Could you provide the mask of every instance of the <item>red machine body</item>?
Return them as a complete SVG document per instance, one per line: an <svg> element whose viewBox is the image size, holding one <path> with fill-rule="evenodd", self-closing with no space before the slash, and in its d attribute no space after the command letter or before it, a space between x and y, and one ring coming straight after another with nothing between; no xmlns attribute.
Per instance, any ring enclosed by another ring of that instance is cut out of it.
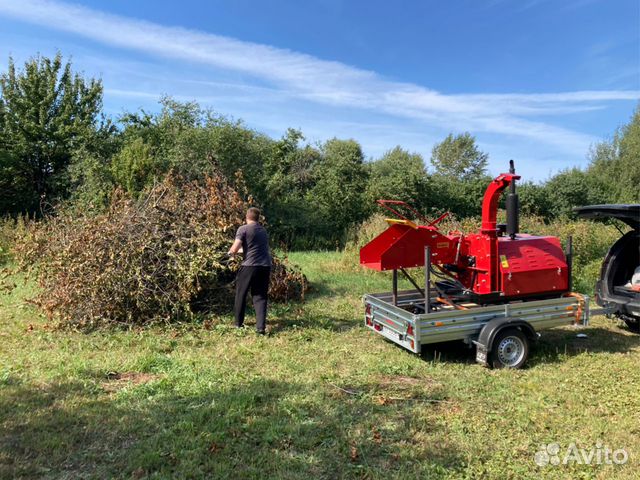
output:
<svg viewBox="0 0 640 480"><path fill-rule="evenodd" d="M382 271L425 266L425 247L429 246L431 254L430 262L459 285L466 293L488 301L505 298L510 300L521 297L544 296L563 293L569 290L569 266L558 238L549 236L535 236L517 233L517 198L513 185L511 194L515 197L515 217L507 215L516 225L506 226L511 235L503 236L505 229L499 228L496 222L498 201L502 192L520 177L512 173L499 174L488 186L483 199L481 228L478 233L466 234L459 232L441 233L436 226L446 215L433 222L425 221L426 225L418 225L389 206L405 203L396 201L380 200L379 204L396 214L399 218L387 220L391 226L359 251L361 264L369 268Z"/></svg>

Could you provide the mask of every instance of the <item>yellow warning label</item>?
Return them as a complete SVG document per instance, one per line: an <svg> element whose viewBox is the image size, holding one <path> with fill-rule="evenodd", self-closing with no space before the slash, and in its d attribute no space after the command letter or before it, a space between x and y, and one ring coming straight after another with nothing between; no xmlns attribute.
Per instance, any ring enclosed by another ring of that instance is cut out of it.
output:
<svg viewBox="0 0 640 480"><path fill-rule="evenodd" d="M509 268L509 263L506 257L506 255L500 255L501 264L502 268Z"/></svg>
<svg viewBox="0 0 640 480"><path fill-rule="evenodd" d="M437 244L437 248L440 249L448 248L449 247L449 243L447 242L438 242Z"/></svg>

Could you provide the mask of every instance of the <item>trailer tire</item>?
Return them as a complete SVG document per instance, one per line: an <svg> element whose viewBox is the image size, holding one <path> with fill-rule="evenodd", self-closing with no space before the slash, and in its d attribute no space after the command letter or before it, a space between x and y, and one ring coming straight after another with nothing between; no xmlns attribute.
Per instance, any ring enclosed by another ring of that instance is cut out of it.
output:
<svg viewBox="0 0 640 480"><path fill-rule="evenodd" d="M523 367L528 358L530 347L528 338L523 331L517 328L505 328L497 334L492 344L490 355L490 365L494 368L502 368L517 369Z"/></svg>

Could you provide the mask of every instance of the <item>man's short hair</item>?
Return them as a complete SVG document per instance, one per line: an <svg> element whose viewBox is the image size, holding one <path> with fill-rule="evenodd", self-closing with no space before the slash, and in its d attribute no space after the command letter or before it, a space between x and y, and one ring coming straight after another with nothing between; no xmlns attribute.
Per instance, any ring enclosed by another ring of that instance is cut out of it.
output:
<svg viewBox="0 0 640 480"><path fill-rule="evenodd" d="M254 207L250 207L247 211L246 215L247 219L254 221L259 221L261 213L261 212L258 208Z"/></svg>

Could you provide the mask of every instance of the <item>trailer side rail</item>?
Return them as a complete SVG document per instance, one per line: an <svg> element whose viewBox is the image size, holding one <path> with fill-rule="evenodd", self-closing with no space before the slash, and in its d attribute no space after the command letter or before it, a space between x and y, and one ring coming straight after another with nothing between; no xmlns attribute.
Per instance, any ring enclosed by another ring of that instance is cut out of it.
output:
<svg viewBox="0 0 640 480"><path fill-rule="evenodd" d="M447 308L432 313L412 313L406 309L419 309L425 298L415 291L404 291L397 294L397 306L390 302L392 293L366 294L363 299L366 306L365 325L383 336L415 353L419 353L422 345L457 340L471 342L476 339L484 324L496 318L513 318L525 321L537 331L564 325L575 324L587 325L589 316L588 305L588 297L579 298L571 296L551 299L512 302L503 305L477 306L462 310Z"/></svg>

